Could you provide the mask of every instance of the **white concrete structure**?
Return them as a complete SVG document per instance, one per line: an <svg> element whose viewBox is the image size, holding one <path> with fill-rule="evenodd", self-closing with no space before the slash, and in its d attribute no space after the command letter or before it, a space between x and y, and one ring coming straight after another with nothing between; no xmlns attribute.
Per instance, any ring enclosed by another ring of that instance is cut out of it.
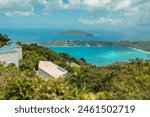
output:
<svg viewBox="0 0 150 117"><path fill-rule="evenodd" d="M0 62L7 66L8 64L13 63L17 66L15 67L19 67L19 60L23 59L22 58L22 47L14 43L9 45L8 45L1 48L0 49Z"/></svg>
<svg viewBox="0 0 150 117"><path fill-rule="evenodd" d="M51 77L56 78L62 77L67 74L67 71L64 69L49 61L40 61L39 64L38 68L39 72L39 76L47 77Z"/></svg>

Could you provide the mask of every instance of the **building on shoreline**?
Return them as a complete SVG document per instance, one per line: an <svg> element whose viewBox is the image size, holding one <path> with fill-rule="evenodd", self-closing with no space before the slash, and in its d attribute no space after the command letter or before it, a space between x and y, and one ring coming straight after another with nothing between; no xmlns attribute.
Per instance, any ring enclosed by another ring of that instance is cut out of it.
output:
<svg viewBox="0 0 150 117"><path fill-rule="evenodd" d="M22 47L14 43L12 43L12 44L4 46L5 47L0 48L0 62L4 64L6 66L11 63L15 64L17 68L18 66L19 68L19 59L20 61L23 57L22 56Z"/></svg>
<svg viewBox="0 0 150 117"><path fill-rule="evenodd" d="M38 69L39 71L38 72L39 76L50 78L57 78L65 76L68 72L64 69L59 66L58 66L55 64L49 61L40 61L39 64Z"/></svg>

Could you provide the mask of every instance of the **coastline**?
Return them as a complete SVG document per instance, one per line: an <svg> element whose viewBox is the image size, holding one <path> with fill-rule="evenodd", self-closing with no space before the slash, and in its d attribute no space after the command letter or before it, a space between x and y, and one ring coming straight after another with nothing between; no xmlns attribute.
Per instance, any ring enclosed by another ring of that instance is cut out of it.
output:
<svg viewBox="0 0 150 117"><path fill-rule="evenodd" d="M73 47L93 47L97 48L106 47L104 46L43 46L46 47L62 47L66 48Z"/></svg>
<svg viewBox="0 0 150 117"><path fill-rule="evenodd" d="M43 46L46 47L62 47L66 48L73 47L93 47L97 48L106 47L111 47L111 46ZM148 51L144 51L146 50L139 49L132 47L128 47L128 48L142 52L149 54L150 54L150 52ZM113 47L115 46L112 46L112 48Z"/></svg>
<svg viewBox="0 0 150 117"><path fill-rule="evenodd" d="M150 52L149 51L145 51L141 49L138 49L133 47L129 47L129 48L142 52L149 54L150 54Z"/></svg>

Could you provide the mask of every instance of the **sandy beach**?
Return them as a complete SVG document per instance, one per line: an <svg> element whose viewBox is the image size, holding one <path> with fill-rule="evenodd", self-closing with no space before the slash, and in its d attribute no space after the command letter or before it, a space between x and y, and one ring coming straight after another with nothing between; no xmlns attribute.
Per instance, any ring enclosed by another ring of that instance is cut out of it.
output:
<svg viewBox="0 0 150 117"><path fill-rule="evenodd" d="M150 54L150 52L139 49L131 47L129 47L129 48L139 51L149 54Z"/></svg>

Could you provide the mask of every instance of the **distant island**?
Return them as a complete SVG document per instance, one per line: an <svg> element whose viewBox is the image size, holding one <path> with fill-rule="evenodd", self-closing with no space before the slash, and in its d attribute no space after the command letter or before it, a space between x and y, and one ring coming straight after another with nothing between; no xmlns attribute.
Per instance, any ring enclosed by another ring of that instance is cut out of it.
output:
<svg viewBox="0 0 150 117"><path fill-rule="evenodd" d="M91 40L82 41L78 40L60 40L62 41L49 42L45 42L37 44L40 46L84 46L91 47L95 46L93 47L108 46L123 47L130 47L136 49L137 49L145 51L150 52L150 41L124 41L108 42L103 41Z"/></svg>
<svg viewBox="0 0 150 117"><path fill-rule="evenodd" d="M56 34L68 35L77 36L94 36L94 35L88 32L86 32L78 30L71 30L71 31L57 32Z"/></svg>

